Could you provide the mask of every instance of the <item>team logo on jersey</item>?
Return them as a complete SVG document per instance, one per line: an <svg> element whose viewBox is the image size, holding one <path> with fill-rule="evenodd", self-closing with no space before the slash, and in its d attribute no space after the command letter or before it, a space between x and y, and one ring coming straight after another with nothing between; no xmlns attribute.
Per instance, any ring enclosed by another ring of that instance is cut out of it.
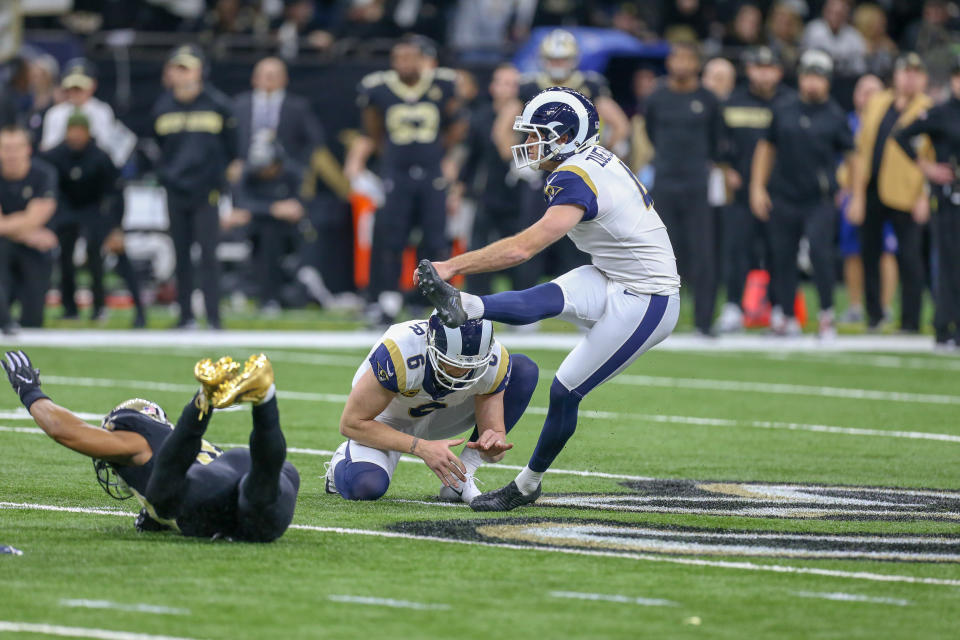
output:
<svg viewBox="0 0 960 640"><path fill-rule="evenodd" d="M544 194L550 203L561 191L562 191L564 187L552 185L550 181L554 179L551 175L544 187Z"/></svg>
<svg viewBox="0 0 960 640"><path fill-rule="evenodd" d="M28 200L33 196L33 190L31 186L27 185L22 189L22 195L23 199Z"/></svg>
<svg viewBox="0 0 960 640"><path fill-rule="evenodd" d="M431 101L439 101L442 97L443 93L441 88L437 86L434 86L428 91L427 96Z"/></svg>
<svg viewBox="0 0 960 640"><path fill-rule="evenodd" d="M378 379L382 382L386 382L393 376L393 372L389 370L389 364L386 370L383 365L378 362L378 368L377 375Z"/></svg>
<svg viewBox="0 0 960 640"><path fill-rule="evenodd" d="M698 100L691 101L691 111L694 113L699 114L704 111L704 106L702 102Z"/></svg>
<svg viewBox="0 0 960 640"><path fill-rule="evenodd" d="M954 531L946 533L889 532L888 528L870 522L960 522L960 491L950 490L763 482L742 482L651 479L621 483L619 491L607 493L576 493L544 495L518 518L506 516L495 520L459 520L397 523L392 530L444 538L555 549L573 549L641 555L731 556L772 558L870 560L909 562L960 563L960 534ZM752 518L748 527L718 527L682 526L624 517L631 513ZM763 529L756 526L757 519L773 519L859 522L855 534L849 526L832 531L826 526L785 525ZM553 516L557 509L585 511L581 518Z"/></svg>

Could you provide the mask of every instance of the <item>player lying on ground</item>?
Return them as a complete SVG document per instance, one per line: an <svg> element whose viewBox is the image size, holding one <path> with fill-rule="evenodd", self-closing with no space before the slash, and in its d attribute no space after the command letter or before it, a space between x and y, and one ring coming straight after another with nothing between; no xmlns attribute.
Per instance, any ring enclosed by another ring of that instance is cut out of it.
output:
<svg viewBox="0 0 960 640"><path fill-rule="evenodd" d="M470 505L476 511L508 510L535 501L541 492L541 478L576 429L579 403L587 393L622 370L672 332L678 319L680 281L671 242L645 188L618 158L598 144L599 119L591 101L573 90L554 87L538 94L526 104L513 129L528 135L525 142L512 147L517 166L551 171L543 191L549 207L542 218L519 234L442 262L421 261L417 275L421 292L430 299L446 326L454 327L478 318L523 325L556 315L589 331L560 366L551 386L548 415L530 462L508 486L476 498ZM591 255L592 264L575 269L550 282L522 291L512 291L479 297L459 291L444 281L456 275L501 270L520 264L561 238L567 234L579 249Z"/></svg>
<svg viewBox="0 0 960 640"><path fill-rule="evenodd" d="M494 337L491 321L469 320L456 329L445 328L435 314L427 320L414 320L390 326L357 371L340 423L340 432L350 439L337 448L326 473L326 491L353 500L377 500L386 492L402 452L419 456L442 481L441 500L471 502L479 493L473 476L483 462L498 462L513 445L506 442L506 436L524 412L535 389L539 374L537 365L524 354L510 354ZM472 428L473 433L458 459L451 448L463 443L463 438L450 439Z"/></svg>
<svg viewBox="0 0 960 640"><path fill-rule="evenodd" d="M127 400L108 413L99 428L88 425L70 411L53 403L41 390L39 372L22 351L6 353L6 362L0 360L15 391L40 428L59 444L93 458L98 480L110 496L121 499L134 495L143 507L136 522L138 531L172 529L186 536L228 538L241 541L269 542L282 536L292 519L300 481L296 468L285 460L286 444L280 427L272 367L265 355L252 356L244 366L225 357L214 363L207 359L196 364L195 375L203 386L183 409L175 429L159 404L140 399ZM215 408L224 408L239 402L252 402L253 425L249 449L235 449L224 452L202 439Z"/></svg>

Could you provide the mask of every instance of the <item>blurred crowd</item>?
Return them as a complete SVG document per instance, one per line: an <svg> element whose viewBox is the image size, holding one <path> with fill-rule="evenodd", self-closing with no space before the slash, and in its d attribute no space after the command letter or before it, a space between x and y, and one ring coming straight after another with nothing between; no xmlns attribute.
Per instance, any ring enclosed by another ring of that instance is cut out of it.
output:
<svg viewBox="0 0 960 640"><path fill-rule="evenodd" d="M951 128L923 129L934 109L949 108L960 93L960 11L953 1L745 0L663 0L656 2L545 0L75 0L70 13L26 19L26 28L66 29L78 34L125 29L178 32L189 43L170 52L158 81L165 89L150 115L152 153L136 158L143 144L97 95L98 68L87 59L61 61L36 46L7 65L8 79L0 95L0 324L10 331L16 324L9 303L16 300L21 326L40 326L53 282L65 317L77 317L75 270L90 270L93 316L106 314L105 263L123 279L142 327L155 282L126 255L123 198L130 180L152 175L162 188L174 253L178 327L196 327L195 311L220 328L220 300L241 290L267 315L310 301L337 304L323 281L331 275L315 254L323 247L317 215L339 206L354 228L352 281L363 300L362 313L371 324L389 323L417 300L409 291L409 267L420 257L443 257L518 231L543 214L542 176L512 167L513 119L535 92L556 84L577 89L595 102L602 120L602 144L616 152L647 186L670 234L692 305L695 330L706 337L765 325L780 336L800 333L810 306L797 287L809 277L817 294L816 330L827 339L841 322L919 332L925 292L934 294L937 343L947 348L960 341L960 283L954 248L960 249L960 225L952 222L960 192ZM333 52L342 42L386 41L390 60L361 80L356 93L357 128L341 135L306 97L288 91L288 65L306 50ZM666 58L637 59L625 90L613 93L604 74L582 69L578 27L610 29L651 45L666 43ZM216 37L233 34L262 39L271 51L252 68L249 92L226 97L208 73ZM507 273L513 288L525 288L588 259L565 239L543 257ZM535 36L537 72L521 73L510 62ZM244 265L224 266L223 242L245 243ZM465 283L480 294L495 285L488 276ZM837 281L844 282L843 309L834 305ZM329 144L334 136L345 143L342 156ZM898 289L900 318L892 317Z"/></svg>

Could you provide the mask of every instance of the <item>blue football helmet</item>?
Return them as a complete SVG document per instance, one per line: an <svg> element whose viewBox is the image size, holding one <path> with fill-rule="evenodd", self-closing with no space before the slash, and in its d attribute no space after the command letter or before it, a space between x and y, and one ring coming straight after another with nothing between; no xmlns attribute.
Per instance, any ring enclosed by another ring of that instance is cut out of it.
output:
<svg viewBox="0 0 960 640"><path fill-rule="evenodd" d="M517 168L530 167L537 169L542 161L549 160L561 162L579 151L599 143L599 116L593 103L584 95L572 89L564 87L553 87L540 92L529 101L516 119L513 130L535 136L536 140L511 146ZM565 143L558 142L565 134L569 136ZM530 154L535 147L537 154Z"/></svg>
<svg viewBox="0 0 960 640"><path fill-rule="evenodd" d="M447 328L435 312L429 319L427 338L427 354L434 373L434 380L442 387L451 391L458 391L470 388L482 378L493 358L493 326L489 320L468 320L458 328ZM444 367L449 367L467 370L460 376L454 376Z"/></svg>

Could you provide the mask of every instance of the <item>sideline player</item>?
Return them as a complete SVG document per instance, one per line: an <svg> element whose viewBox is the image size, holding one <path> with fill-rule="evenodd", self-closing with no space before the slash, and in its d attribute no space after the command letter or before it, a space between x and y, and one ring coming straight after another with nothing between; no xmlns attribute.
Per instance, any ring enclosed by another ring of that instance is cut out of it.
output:
<svg viewBox="0 0 960 640"><path fill-rule="evenodd" d="M541 492L541 479L576 428L579 403L588 392L618 373L672 332L678 319L680 280L670 239L644 186L618 158L598 144L599 117L592 103L580 93L564 88L554 88L541 92L525 106L513 129L528 135L525 142L512 147L517 166L550 171L543 191L549 208L541 219L517 235L442 262L421 261L418 271L419 289L435 305L444 324L455 327L478 318L523 325L556 315L589 331L562 363L552 383L548 413L540 438L529 463L509 485L476 498L470 505L476 511L504 511L535 501ZM576 268L553 281L522 291L512 291L480 297L459 291L444 281L456 275L502 270L527 260L567 234L591 258L592 264Z"/></svg>
<svg viewBox="0 0 960 640"><path fill-rule="evenodd" d="M280 427L272 367L264 354L251 357L244 367L226 357L215 363L205 360L198 363L194 373L203 386L183 409L175 429L160 406L145 399L126 400L107 414L99 428L89 425L68 410L53 403L41 390L39 374L23 351L9 351L1 363L13 387L39 427L59 444L93 458L99 484L114 498L136 497L142 508L135 524L139 532L172 529L190 537L220 537L252 542L270 542L282 536L292 520L300 479L296 468L285 460L286 444ZM249 449L235 449L224 452L202 439L215 408L224 408L239 402L251 402L253 422Z"/></svg>
<svg viewBox="0 0 960 640"><path fill-rule="evenodd" d="M399 40L391 50L391 70L369 74L361 80L357 104L361 108L364 135L358 137L350 147L344 165L344 175L353 182L362 173L369 158L376 153L379 157L379 174L383 181L386 202L374 219L372 260L370 274L368 318L376 324L391 324L402 309L403 298L398 289L403 254L414 228L421 232L419 248L423 255L446 255L450 249L446 234L446 182L442 169L444 157L465 136L467 124L455 93L455 72L450 69L429 67L423 38L408 36Z"/></svg>
<svg viewBox="0 0 960 640"><path fill-rule="evenodd" d="M524 354L511 354L494 338L491 321L471 320L454 329L446 328L435 314L427 320L413 320L391 326L358 369L340 423L340 433L350 438L337 449L327 469L326 490L352 500L376 500L386 492L402 452L419 456L442 481L441 500L470 503L479 493L473 477L482 462L498 462L513 445L506 442L506 436L525 411L538 381L538 366ZM473 427L473 432L459 459L450 448L463 443L463 438L449 440Z"/></svg>

